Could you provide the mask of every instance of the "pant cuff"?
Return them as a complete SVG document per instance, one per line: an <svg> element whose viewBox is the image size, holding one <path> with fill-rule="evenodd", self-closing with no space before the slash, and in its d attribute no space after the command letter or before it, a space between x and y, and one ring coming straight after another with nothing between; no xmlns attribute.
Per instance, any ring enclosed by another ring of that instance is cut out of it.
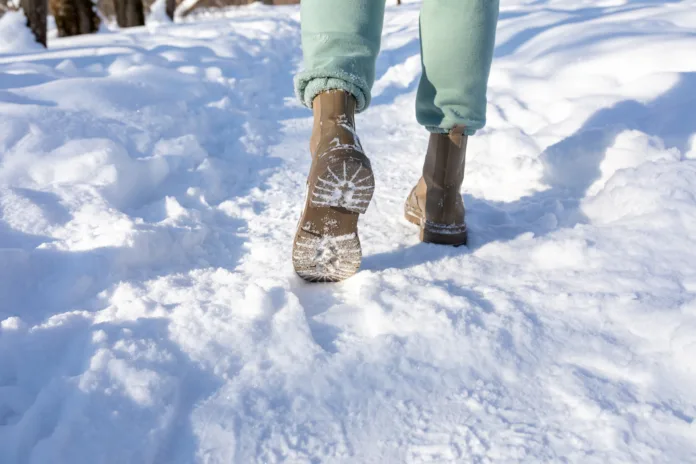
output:
<svg viewBox="0 0 696 464"><path fill-rule="evenodd" d="M320 93L330 90L343 90L353 95L357 99L356 112L360 112L366 109L369 104L370 95L368 86L364 79L339 70L330 71L322 70L316 71L306 71L302 72L295 77L295 92L300 101L311 110L314 98Z"/></svg>
<svg viewBox="0 0 696 464"><path fill-rule="evenodd" d="M432 133L439 134L448 134L452 128L444 128L437 126L425 126L426 130ZM462 135L471 136L476 133L476 129L472 129L467 126Z"/></svg>

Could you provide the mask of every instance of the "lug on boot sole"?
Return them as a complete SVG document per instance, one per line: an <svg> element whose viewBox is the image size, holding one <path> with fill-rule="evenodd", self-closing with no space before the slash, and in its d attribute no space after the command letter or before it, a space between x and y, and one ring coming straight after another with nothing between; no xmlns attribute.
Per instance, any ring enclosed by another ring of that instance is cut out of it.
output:
<svg viewBox="0 0 696 464"><path fill-rule="evenodd" d="M468 239L468 231L466 226L459 226L435 225L429 223L417 212L413 211L409 208L405 208L405 219L411 223L419 227L420 231L419 236L421 241L427 243L455 246L455 247L467 245Z"/></svg>
<svg viewBox="0 0 696 464"><path fill-rule="evenodd" d="M300 228L296 237L293 254L293 263L297 274L303 279L309 282L336 282L344 280L355 274L359 269L362 256L360 243L357 233L335 236L326 235L320 236L314 235Z"/></svg>
<svg viewBox="0 0 696 464"><path fill-rule="evenodd" d="M318 174L317 179L308 189L306 206L300 221L293 248L293 263L296 273L305 280L311 282L335 282L344 280L356 273L360 266L362 255L358 232L358 215L365 213L374 193L374 178L371 168L358 159L348 158L328 165L324 171Z"/></svg>
<svg viewBox="0 0 696 464"><path fill-rule="evenodd" d="M311 207L333 207L344 208L345 210L361 214L365 213L374 192L374 177L371 169L363 164L358 158L348 158L329 165L322 174L318 176L316 183L309 194Z"/></svg>

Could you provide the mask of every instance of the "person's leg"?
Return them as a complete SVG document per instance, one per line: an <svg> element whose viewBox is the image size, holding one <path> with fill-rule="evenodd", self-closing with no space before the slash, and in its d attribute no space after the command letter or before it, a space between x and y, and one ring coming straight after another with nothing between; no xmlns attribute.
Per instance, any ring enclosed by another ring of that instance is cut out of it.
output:
<svg viewBox="0 0 696 464"><path fill-rule="evenodd" d="M465 126L465 135L472 135L475 131L484 127L486 110L486 93L494 46L499 7L499 0L424 0L421 11L421 40L423 72L417 94L416 111L418 122L433 133L446 133L456 126Z"/></svg>
<svg viewBox="0 0 696 464"><path fill-rule="evenodd" d="M385 0L301 0L301 13L302 41L304 57L304 70L295 77L296 93L305 106L311 109L313 100L319 93L329 90L343 90L352 94L357 102L356 112L363 111L369 105L372 85L375 77L375 61L379 52L384 12Z"/></svg>
<svg viewBox="0 0 696 464"><path fill-rule="evenodd" d="M302 39L306 70L300 73L295 80L297 93L301 101L314 111L314 124L310 141L310 150L313 159L307 183L307 196L294 241L292 258L296 274L308 281L338 281L348 278L359 269L362 254L358 233L358 217L366 212L374 191L374 178L370 162L363 150L356 133L354 115L369 105L371 88L375 77L375 61L379 51L385 0L302 0L301 5Z"/></svg>
<svg viewBox="0 0 696 464"><path fill-rule="evenodd" d="M467 138L485 125L487 83L492 59L499 5L498 0L424 0L421 12L421 45L423 72L417 93L416 110L418 121L431 132L421 178L408 197L405 206L405 218L420 227L420 237L422 241L439 244L460 245L466 244L468 235L465 219L465 210L460 190L464 178Z"/></svg>

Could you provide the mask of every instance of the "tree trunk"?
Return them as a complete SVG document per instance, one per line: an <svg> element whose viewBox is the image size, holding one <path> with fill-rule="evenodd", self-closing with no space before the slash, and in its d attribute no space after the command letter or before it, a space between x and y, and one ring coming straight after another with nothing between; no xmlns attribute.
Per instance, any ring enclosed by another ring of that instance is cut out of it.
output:
<svg viewBox="0 0 696 464"><path fill-rule="evenodd" d="M92 0L49 0L49 6L54 16L59 37L71 36L97 32L100 22L100 18L96 13Z"/></svg>
<svg viewBox="0 0 696 464"><path fill-rule="evenodd" d="M114 0L114 1L118 26L122 28L139 26L143 26L145 23L144 12L142 0Z"/></svg>
<svg viewBox="0 0 696 464"><path fill-rule="evenodd" d="M176 0L166 0L166 13L169 18L173 21L174 19L174 14L176 7Z"/></svg>
<svg viewBox="0 0 696 464"><path fill-rule="evenodd" d="M27 19L27 25L35 36L37 42L41 44L45 47L47 46L47 16L48 4L47 0L21 0L21 6Z"/></svg>

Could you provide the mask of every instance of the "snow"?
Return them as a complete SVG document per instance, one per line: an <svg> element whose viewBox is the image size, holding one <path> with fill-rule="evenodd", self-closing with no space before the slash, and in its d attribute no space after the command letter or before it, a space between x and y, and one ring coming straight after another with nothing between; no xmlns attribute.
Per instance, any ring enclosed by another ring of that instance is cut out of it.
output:
<svg viewBox="0 0 696 464"><path fill-rule="evenodd" d="M489 94L489 125L469 142L465 191L471 239L468 249L424 245L402 215L403 201L418 177L428 135L414 122L413 107L418 76L418 2L388 8L372 108L357 118L358 133L377 175L375 199L362 220L363 268L343 284L307 285L293 274L290 247L305 193L311 115L293 99L291 77L301 62L298 8L254 6L194 14L176 23L51 41L47 50L29 46L17 15L6 14L0 22L0 262L0 460L3 464L38 463L465 462L642 462L681 463L696 462L696 130L693 123L696 98L696 1L630 1L512 0L503 4ZM21 36L21 49L6 40Z"/></svg>
<svg viewBox="0 0 696 464"><path fill-rule="evenodd" d="M26 18L21 10L19 11L6 11L0 18L0 53L19 52L28 52L42 49L43 47L35 41L34 37L31 32L26 26Z"/></svg>
<svg viewBox="0 0 696 464"><path fill-rule="evenodd" d="M150 7L150 11L146 21L147 25L150 26L154 24L159 24L163 23L167 24L171 23L171 19L168 16L166 12L166 0L156 0Z"/></svg>

